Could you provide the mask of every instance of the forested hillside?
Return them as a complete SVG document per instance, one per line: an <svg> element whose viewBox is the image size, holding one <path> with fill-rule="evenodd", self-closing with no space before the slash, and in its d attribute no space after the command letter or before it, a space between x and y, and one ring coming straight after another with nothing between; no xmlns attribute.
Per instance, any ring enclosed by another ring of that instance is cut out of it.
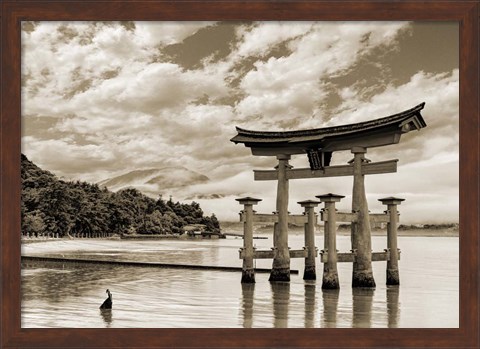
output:
<svg viewBox="0 0 480 349"><path fill-rule="evenodd" d="M215 216L204 216L203 212L198 203L184 204L170 200L166 201L161 198L153 199L132 188L122 190L115 193L97 185L78 181L71 182L61 180L51 173L41 169L30 161L22 154L21 162L22 196L21 210L22 214L22 234L32 236L44 235L49 234L61 237L68 236L103 236L117 234L179 234L183 232L182 227L188 224L204 224L208 232L220 232L219 223Z"/></svg>

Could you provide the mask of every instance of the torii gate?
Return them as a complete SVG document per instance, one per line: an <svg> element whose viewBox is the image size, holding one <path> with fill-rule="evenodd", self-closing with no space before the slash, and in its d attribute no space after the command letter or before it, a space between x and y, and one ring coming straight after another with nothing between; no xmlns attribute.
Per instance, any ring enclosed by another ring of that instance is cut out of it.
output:
<svg viewBox="0 0 480 349"><path fill-rule="evenodd" d="M315 178L342 176L353 176L352 212L356 214L356 219L351 225L351 238L352 250L356 250L356 257L353 264L352 287L375 287L371 264L371 231L368 206L365 192L364 175L397 172L397 159L379 162L371 162L364 157L369 147L376 147L399 143L402 134L423 128L426 124L420 112L424 108L425 102L405 111L385 117L364 122L323 128L289 131L253 131L236 127L238 134L230 140L236 144L241 143L250 148L254 156L274 156L279 160L275 170L254 170L254 180L277 180L277 189L276 208L278 219L274 229L274 242L275 252L269 281L290 281L290 256L288 246L288 207L289 191L288 184L290 179ZM349 150L355 155L348 165L330 166L332 152ZM291 155L307 154L311 168L293 169L289 164Z"/></svg>

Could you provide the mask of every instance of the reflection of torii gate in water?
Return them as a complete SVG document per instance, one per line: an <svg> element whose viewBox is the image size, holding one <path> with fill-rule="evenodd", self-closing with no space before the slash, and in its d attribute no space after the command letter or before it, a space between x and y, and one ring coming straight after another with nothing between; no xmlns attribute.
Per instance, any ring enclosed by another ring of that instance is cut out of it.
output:
<svg viewBox="0 0 480 349"><path fill-rule="evenodd" d="M262 200L250 198L238 199L246 207L243 212L245 225L244 248L240 257L244 259L242 282L254 282L253 258L274 258L269 281L290 281L290 259L295 253L288 248L288 222L295 219L288 214L288 202L289 194L288 183L289 179L315 178L353 175L352 213L343 215L345 221L351 221L352 259L345 255L344 261L353 261L352 287L375 287L371 264L372 260L370 219L375 215L369 215L364 183L364 175L397 172L397 160L371 162L365 158L366 148L383 146L398 143L402 134L425 127L426 123L420 113L424 106L423 102L416 107L394 115L359 123L314 129L278 132L252 131L237 127L238 134L230 140L236 144L241 143L250 148L254 156L274 156L279 160L275 170L254 170L254 180L277 180L276 212L270 221L275 222L273 251L254 251L251 233L254 216L252 206ZM329 288L338 288L338 278L336 268L337 257L334 243L335 235L335 201L339 201L343 196L332 194L317 196L326 206L323 219L326 227L325 238L328 258L321 257L324 264L324 287ZM387 260L395 265L387 265L387 284L389 278L393 278L392 284L398 283L398 276L396 238L396 225L397 219L396 206L404 199L392 198L380 199L389 208L388 222L395 232L394 240L389 247L395 246L394 252L396 260L390 261L390 254L375 260ZM330 166L332 152L349 150L355 155L348 165ZM293 169L289 164L290 157L297 154L307 154L311 168ZM304 201L299 204L305 207L306 216L319 203L314 201ZM328 235L333 235L332 245L327 245ZM315 266L313 258L313 278L315 278ZM312 256L315 251L310 251L304 255ZM313 223L308 229L313 232Z"/></svg>

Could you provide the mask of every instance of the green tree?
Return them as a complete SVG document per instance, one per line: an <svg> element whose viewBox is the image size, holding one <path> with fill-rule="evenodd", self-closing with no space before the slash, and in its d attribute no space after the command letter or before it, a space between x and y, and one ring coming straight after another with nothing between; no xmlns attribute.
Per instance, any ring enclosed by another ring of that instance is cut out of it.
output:
<svg viewBox="0 0 480 349"><path fill-rule="evenodd" d="M164 225L164 220L163 216L161 212L157 210L156 210L146 216L145 223L145 233L150 234L165 234L166 232Z"/></svg>
<svg viewBox="0 0 480 349"><path fill-rule="evenodd" d="M23 217L22 224L23 222L23 228L22 230L24 234L28 234L30 236L38 236L43 234L45 230L46 226L43 217L43 215L39 210L31 212L27 212Z"/></svg>

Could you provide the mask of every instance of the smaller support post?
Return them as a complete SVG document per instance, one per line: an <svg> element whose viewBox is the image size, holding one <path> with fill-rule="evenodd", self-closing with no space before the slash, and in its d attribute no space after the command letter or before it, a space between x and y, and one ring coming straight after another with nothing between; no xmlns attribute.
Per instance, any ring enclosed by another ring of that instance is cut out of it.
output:
<svg viewBox="0 0 480 349"><path fill-rule="evenodd" d="M336 215L335 202L339 202L344 196L343 196L330 193L316 196L320 201L325 203L324 211L327 216L327 220L324 227L324 232L325 244L324 249L327 253L327 261L324 265L322 284L322 289L339 289L340 287L338 276L337 265L336 235Z"/></svg>
<svg viewBox="0 0 480 349"><path fill-rule="evenodd" d="M253 258L254 249L253 246L253 205L256 205L262 199L257 199L249 197L244 198L236 199L240 204L244 205L244 211L245 215L244 228L243 244L244 256L242 270L242 276L241 283L255 283L255 278Z"/></svg>
<svg viewBox="0 0 480 349"><path fill-rule="evenodd" d="M406 199L391 197L384 198L378 200L382 202L382 204L387 205L387 211L385 212L389 214L389 221L387 224L387 246L389 253L390 257L387 262L386 279L386 285L400 285L399 277L398 262L399 256L397 244L397 226L398 220L397 205L402 204L400 203Z"/></svg>
<svg viewBox="0 0 480 349"><path fill-rule="evenodd" d="M316 253L315 240L315 226L316 222L314 209L317 207L320 202L311 200L297 202L305 209L305 215L307 216L308 222L304 224L305 238L305 246L308 252L308 255L305 259L305 266L303 280L316 280L315 251Z"/></svg>

